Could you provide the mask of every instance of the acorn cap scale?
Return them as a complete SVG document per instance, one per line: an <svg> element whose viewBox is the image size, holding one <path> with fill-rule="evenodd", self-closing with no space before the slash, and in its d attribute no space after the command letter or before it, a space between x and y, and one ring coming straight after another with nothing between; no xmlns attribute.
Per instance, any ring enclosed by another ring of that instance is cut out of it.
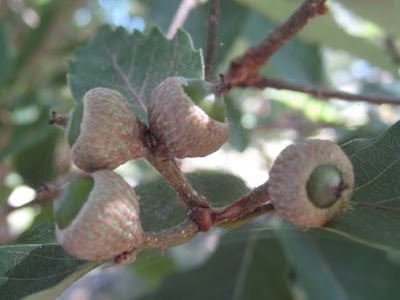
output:
<svg viewBox="0 0 400 300"><path fill-rule="evenodd" d="M158 155L167 158L203 157L216 151L225 143L228 138L229 132L229 124L225 116L225 107L222 99L218 99L213 93L213 86L209 83L196 79L186 79L182 77L170 77L161 82L152 92L149 108L149 124L151 133L154 135L159 145ZM207 102L210 95L215 98L210 100L213 103L209 104Z"/></svg>
<svg viewBox="0 0 400 300"><path fill-rule="evenodd" d="M139 122L126 99L117 91L105 88L96 88L87 92L83 99L83 113L79 113L81 109L79 105L72 115L71 121L74 122L69 125L68 136L69 141L73 143L71 150L72 159L76 166L87 172L93 172L102 169L114 169L129 160L143 155L143 144L141 143ZM81 120L78 131L77 126L81 115Z"/></svg>
<svg viewBox="0 0 400 300"><path fill-rule="evenodd" d="M131 187L116 173L106 170L102 170L92 173L93 186L88 193L91 183L87 178L79 178L68 184L60 196L55 201L54 207L56 222L56 236L58 241L66 251L80 259L87 260L107 260L127 251L131 251L136 248L142 243L144 234L139 219L139 207L136 195ZM85 202L81 198L77 200L73 197L79 197L82 192L88 196Z"/></svg>
<svg viewBox="0 0 400 300"><path fill-rule="evenodd" d="M275 207L278 213L296 225L303 227L316 227L321 226L341 212L351 197L354 186L354 176L352 164L349 159L339 146L329 141L324 140L310 139L299 143L290 145L281 152L271 168L269 183L269 190L271 201Z"/></svg>

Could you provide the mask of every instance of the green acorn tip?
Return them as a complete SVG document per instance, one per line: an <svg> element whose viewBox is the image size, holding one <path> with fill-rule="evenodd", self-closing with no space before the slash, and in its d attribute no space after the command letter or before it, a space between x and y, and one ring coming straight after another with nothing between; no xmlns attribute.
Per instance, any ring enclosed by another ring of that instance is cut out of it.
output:
<svg viewBox="0 0 400 300"><path fill-rule="evenodd" d="M88 198L90 193L92 190L94 185L94 181L92 177L84 177L75 179L68 183L63 189L60 195L55 199L54 204L54 215L57 226L61 229L68 227L73 220L77 215L84 204Z"/></svg>
<svg viewBox="0 0 400 300"><path fill-rule="evenodd" d="M226 109L223 97L218 95L216 88L212 83L199 79L185 79L186 83L187 84L183 84L183 89L186 94L191 98L191 100L205 112L206 112L208 116L217 121L221 122L225 122Z"/></svg>

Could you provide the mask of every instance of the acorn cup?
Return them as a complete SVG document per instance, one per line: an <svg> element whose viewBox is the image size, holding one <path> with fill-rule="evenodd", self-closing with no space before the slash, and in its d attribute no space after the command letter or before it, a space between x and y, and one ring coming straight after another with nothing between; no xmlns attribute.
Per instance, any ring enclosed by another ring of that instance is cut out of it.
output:
<svg viewBox="0 0 400 300"><path fill-rule="evenodd" d="M141 137L141 131L138 118L134 114L129 103L119 92L111 89L98 87L91 90L86 93L81 103L77 104L68 119L66 129L68 141L71 147L71 152L72 160L78 168L90 173L102 169L114 169L127 161L143 155L144 148ZM51 122L62 125L62 122L58 122L54 116Z"/></svg>
<svg viewBox="0 0 400 300"><path fill-rule="evenodd" d="M334 217L342 212L351 197L354 186L354 177L353 168L350 160L338 145L326 140L309 139L299 143L290 145L281 152L274 163L270 172L269 186L269 190L271 201L278 213L291 222L302 227L317 227L321 226Z"/></svg>
<svg viewBox="0 0 400 300"><path fill-rule="evenodd" d="M225 104L222 98L217 95L215 87L211 83L198 79L186 79L182 77L170 77L161 82L152 92L148 111L149 123L149 130L154 137L157 143L157 156L167 158L204 157L216 151L227 141L229 134L229 124L225 115Z"/></svg>
<svg viewBox="0 0 400 300"><path fill-rule="evenodd" d="M70 182L64 187L54 203L54 212L56 223L56 237L61 246L70 253L80 259L87 260L106 260L120 256L133 251L143 242L144 234L139 218L139 206L137 197L132 187L127 184L122 177L112 171L102 170L93 173L90 177L79 178Z"/></svg>

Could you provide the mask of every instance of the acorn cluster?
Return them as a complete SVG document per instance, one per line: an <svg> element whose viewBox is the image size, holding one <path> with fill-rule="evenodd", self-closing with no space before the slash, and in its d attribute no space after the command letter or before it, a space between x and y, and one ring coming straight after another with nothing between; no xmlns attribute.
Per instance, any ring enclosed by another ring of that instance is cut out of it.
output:
<svg viewBox="0 0 400 300"><path fill-rule="evenodd" d="M145 235L140 223L138 198L133 190L122 177L111 170L130 160L144 156L149 152L158 158L165 159L206 156L218 150L227 140L229 133L229 125L225 115L225 107L223 99L219 97L214 85L199 79L187 79L180 77L170 77L161 82L152 92L148 110L149 128L145 127L133 112L130 104L120 92L111 89L100 87L88 91L67 117L53 115L52 123L65 126L68 141L71 147L71 158L75 165L83 171L91 173L90 177L76 179L68 183L62 190L54 205L54 211L56 222L56 237L62 247L78 258L88 260L106 260L133 252L143 242Z"/></svg>
<svg viewBox="0 0 400 300"><path fill-rule="evenodd" d="M95 88L87 92L81 101L66 119L53 116L52 122L66 127L66 133L71 149L71 157L76 166L86 172L91 173L90 177L76 179L68 183L61 192L54 205L54 211L56 222L56 235L59 242L68 252L81 259L92 260L105 260L113 258L118 261L136 251L146 237L140 223L140 210L137 197L134 191L113 169L130 160L150 154L162 160L168 159L206 156L218 150L228 139L229 125L225 115L225 106L214 85L199 79L187 79L180 77L170 77L161 82L152 92L148 108L148 129L135 115L125 97L117 91L106 88ZM321 226L342 211L352 194L354 183L354 177L351 162L339 146L329 141L317 140L308 140L288 146L279 156L272 167L268 184L269 197L277 212L291 222L302 227L312 227Z"/></svg>

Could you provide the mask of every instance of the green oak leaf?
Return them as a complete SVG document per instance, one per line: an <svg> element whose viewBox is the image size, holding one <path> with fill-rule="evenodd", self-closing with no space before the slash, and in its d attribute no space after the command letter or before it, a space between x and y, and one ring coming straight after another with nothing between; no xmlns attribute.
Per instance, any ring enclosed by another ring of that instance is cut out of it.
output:
<svg viewBox="0 0 400 300"><path fill-rule="evenodd" d="M219 246L209 259L202 265L185 272L181 271L172 274L166 278L155 292L139 298L140 300L161 299L189 299L193 300L202 299L236 300L259 299L278 299L282 300L291 299L289 287L289 269L278 241L274 238L266 235L253 226L247 226L243 229L232 231L222 237Z"/></svg>
<svg viewBox="0 0 400 300"><path fill-rule="evenodd" d="M0 245L0 294L2 299L19 299L30 295L32 299L40 299L39 295L46 297L51 295L53 298L60 293L75 281L98 265L93 262L82 261L66 253L54 240L54 225L43 225L27 233L18 242L18 244ZM33 298L36 293L40 293L37 298Z"/></svg>
<svg viewBox="0 0 400 300"><path fill-rule="evenodd" d="M345 299L398 299L400 295L397 282L400 275L400 265L393 263L386 253L378 249L371 248L342 236L318 230L310 230L305 232L290 226L285 229L279 229L275 231L291 267L293 284L300 291L305 299L324 299L328 300Z"/></svg>
<svg viewBox="0 0 400 300"><path fill-rule="evenodd" d="M143 122L147 123L147 108L152 89L167 77L176 76L181 76L189 78L203 78L203 64L201 52L194 49L189 35L180 29L172 40L168 40L157 27L153 27L147 35L134 30L134 34L129 34L122 28L118 28L114 31L106 26L99 29L98 33L90 43L78 50L75 60L70 63L70 71L68 79L72 93L78 103L87 91L96 87L104 87L117 90L123 94L132 106L133 110Z"/></svg>
<svg viewBox="0 0 400 300"><path fill-rule="evenodd" d="M238 32L240 32L245 25L249 17L249 13L250 9L233 1L220 1L219 6L220 14L218 20L218 24L216 33L217 41L215 45L215 55L213 67L215 73L227 57L235 41L238 37ZM199 3L194 10L190 12L190 16L183 25L184 29L188 31L192 37L195 47L203 49L203 53L207 52L208 23L204 21L207 20L209 16L211 8L211 2L209 1L206 3ZM181 2L180 0L151 0L145 2L149 7L149 18L151 22L158 25L166 31L168 28Z"/></svg>
<svg viewBox="0 0 400 300"><path fill-rule="evenodd" d="M342 214L330 222L325 229L342 235L371 247L391 252L391 251L400 252L400 188L399 184L400 174L400 135L400 121L378 137L370 139L354 139L341 147L349 157L353 164L355 175L355 188L349 208Z"/></svg>

